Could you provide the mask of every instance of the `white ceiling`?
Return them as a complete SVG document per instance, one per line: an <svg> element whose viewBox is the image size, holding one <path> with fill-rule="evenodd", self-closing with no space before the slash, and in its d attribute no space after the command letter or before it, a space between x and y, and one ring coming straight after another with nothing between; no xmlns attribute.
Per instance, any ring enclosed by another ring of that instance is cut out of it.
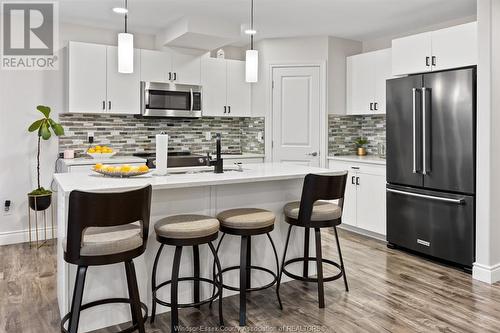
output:
<svg viewBox="0 0 500 333"><path fill-rule="evenodd" d="M363 41L413 31L420 28L465 17L476 15L476 0L255 0L255 22L258 33L257 39L277 37L328 35ZM245 24L249 22L249 10L250 0L129 0L129 30L133 32L155 33L166 27L171 23L185 16L203 16L232 23ZM123 28L123 17L112 12L112 7L123 6L124 0L58 0L60 4L60 17L62 22L70 22L118 30Z"/></svg>

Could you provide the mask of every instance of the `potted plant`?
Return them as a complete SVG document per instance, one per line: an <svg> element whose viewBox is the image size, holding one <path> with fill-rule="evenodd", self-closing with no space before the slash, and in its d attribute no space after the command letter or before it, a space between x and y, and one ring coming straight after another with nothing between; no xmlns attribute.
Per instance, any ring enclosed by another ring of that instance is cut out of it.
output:
<svg viewBox="0 0 500 333"><path fill-rule="evenodd" d="M51 109L47 106L38 105L36 109L43 114L43 118L36 121L31 124L28 129L29 132L37 132L38 137L37 146L37 188L28 194L29 207L36 211L42 211L47 209L51 205L52 191L42 188L40 182L40 162L41 140L48 140L52 137L52 132L57 136L64 135L64 130L62 126L50 118Z"/></svg>
<svg viewBox="0 0 500 333"><path fill-rule="evenodd" d="M360 137L354 141L356 145L357 151L357 155L360 156L364 156L367 154L366 150L365 145L368 144L368 140L365 138Z"/></svg>

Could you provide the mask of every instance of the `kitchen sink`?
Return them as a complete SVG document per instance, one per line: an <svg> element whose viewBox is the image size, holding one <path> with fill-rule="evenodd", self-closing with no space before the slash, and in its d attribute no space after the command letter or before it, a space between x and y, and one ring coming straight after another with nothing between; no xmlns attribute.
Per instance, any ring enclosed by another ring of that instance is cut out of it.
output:
<svg viewBox="0 0 500 333"><path fill-rule="evenodd" d="M180 174L193 174L210 173L214 173L214 167L187 167L185 168L174 168L168 169L168 174L173 174L171 175ZM223 172L242 172L245 170L244 169L238 166L232 166L228 167L223 167Z"/></svg>

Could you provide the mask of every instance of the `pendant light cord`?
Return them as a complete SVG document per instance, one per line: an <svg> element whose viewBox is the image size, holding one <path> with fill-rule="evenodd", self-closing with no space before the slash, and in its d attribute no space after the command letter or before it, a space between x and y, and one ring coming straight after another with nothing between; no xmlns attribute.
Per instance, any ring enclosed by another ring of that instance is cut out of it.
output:
<svg viewBox="0 0 500 333"><path fill-rule="evenodd" d="M125 0L125 8L127 9L127 13L125 13L125 18L124 16L125 22L125 33L127 33L127 28L128 12L128 0Z"/></svg>
<svg viewBox="0 0 500 333"><path fill-rule="evenodd" d="M254 0L251 0L251 30L254 30ZM254 35L252 34L250 38L251 38L251 50L253 50L254 46L253 47L254 41Z"/></svg>

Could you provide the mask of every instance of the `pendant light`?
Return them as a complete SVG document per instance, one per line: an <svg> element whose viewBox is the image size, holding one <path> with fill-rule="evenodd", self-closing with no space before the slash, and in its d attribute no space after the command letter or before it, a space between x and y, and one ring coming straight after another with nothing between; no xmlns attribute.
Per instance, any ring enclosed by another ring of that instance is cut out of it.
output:
<svg viewBox="0 0 500 333"><path fill-rule="evenodd" d="M125 0L125 6L126 12L124 16L125 29L124 33L118 33L118 73L133 73L134 69L134 38L133 34L127 32L128 6L128 0Z"/></svg>
<svg viewBox="0 0 500 333"><path fill-rule="evenodd" d="M250 35L250 50L246 50L246 58L245 65L246 69L245 72L245 76L246 82L250 83L254 83L258 81L258 51L254 49L254 35L256 34L256 30L254 28L254 0L251 0L251 24L250 28L244 32Z"/></svg>

